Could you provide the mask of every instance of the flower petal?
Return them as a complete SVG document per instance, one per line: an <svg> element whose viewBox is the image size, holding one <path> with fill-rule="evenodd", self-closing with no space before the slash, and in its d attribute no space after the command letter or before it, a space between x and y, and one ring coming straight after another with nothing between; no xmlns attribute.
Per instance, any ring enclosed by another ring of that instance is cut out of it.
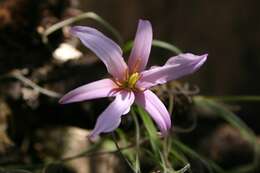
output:
<svg viewBox="0 0 260 173"><path fill-rule="evenodd" d="M98 117L95 127L89 136L91 140L95 140L96 137L101 133L106 132L110 132L117 128L119 125L121 121L121 117L127 110L131 110L128 108L133 104L135 97L133 93L134 92L123 91L123 90L119 92L118 92L116 97L114 101L110 104L102 114Z"/></svg>
<svg viewBox="0 0 260 173"><path fill-rule="evenodd" d="M181 54L177 56L173 57L168 60L164 66L154 67L141 73L141 77L137 84L138 87L143 88L149 88L156 85L166 83L167 81L174 80L194 72L200 68L203 65L207 58L207 54L199 56L198 56L188 53L184 54Z"/></svg>
<svg viewBox="0 0 260 173"><path fill-rule="evenodd" d="M150 115L156 123L163 135L166 135L168 131L171 127L171 121L170 116L167 110L164 105L160 100L152 91L148 90L147 90L143 92L136 93L136 98L135 102L139 105L143 107Z"/></svg>
<svg viewBox="0 0 260 173"><path fill-rule="evenodd" d="M72 34L80 39L84 45L94 52L101 60L105 65L109 73L114 77L118 79L123 79L127 70L127 66L122 56L122 51L120 47L113 41L94 28L80 26L76 26L71 29Z"/></svg>
<svg viewBox="0 0 260 173"><path fill-rule="evenodd" d="M93 99L97 98L101 98L106 97L113 96L114 94L113 90L117 88L117 85L110 79L101 79L103 80L96 81L82 86L75 89L71 91L65 95L60 99L59 103L64 104L69 103L76 102Z"/></svg>
<svg viewBox="0 0 260 173"><path fill-rule="evenodd" d="M131 73L135 72L139 72L145 69L146 65L148 61L152 43L152 39L153 35L152 31L152 27L149 21L145 20L139 20L139 22L136 35L135 38L133 47L129 58L128 63L130 70Z"/></svg>

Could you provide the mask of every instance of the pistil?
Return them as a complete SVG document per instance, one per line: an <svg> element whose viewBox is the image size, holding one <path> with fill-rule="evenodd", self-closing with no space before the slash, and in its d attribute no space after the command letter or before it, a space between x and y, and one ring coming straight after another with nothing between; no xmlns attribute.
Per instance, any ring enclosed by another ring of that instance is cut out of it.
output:
<svg viewBox="0 0 260 173"><path fill-rule="evenodd" d="M140 74L136 72L132 74L131 74L129 78L128 76L128 79L122 82L116 82L120 88L134 90L136 90L136 87L135 86L137 82L140 78Z"/></svg>

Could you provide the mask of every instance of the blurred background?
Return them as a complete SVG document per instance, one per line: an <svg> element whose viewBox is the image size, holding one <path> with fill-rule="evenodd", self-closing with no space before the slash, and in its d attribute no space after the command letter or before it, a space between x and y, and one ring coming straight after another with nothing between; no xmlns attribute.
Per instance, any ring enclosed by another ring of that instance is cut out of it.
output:
<svg viewBox="0 0 260 173"><path fill-rule="evenodd" d="M90 145L86 138L89 129L93 128L96 118L109 102L103 99L90 102L67 105L58 105L58 99L61 95L78 86L104 77L106 70L102 63L88 50L81 45L77 39L71 38L68 32L69 25L50 34L47 42L43 40L43 35L53 24L86 12L94 12L100 16L119 31L125 43L133 39L137 28L138 19L147 19L151 21L153 28L154 38L173 44L183 51L198 54L208 53L209 57L206 63L198 72L181 80L181 84L188 84L193 88L200 88L196 95L211 96L219 99L229 96L255 96L260 95L260 83L258 79L260 72L260 57L259 53L260 43L260 2L256 0L247 1L243 0L216 1L198 0L194 1L174 0L85 0L0 0L0 147L0 165L3 169L16 168L32 171L38 170L37 165L60 158L71 156L86 150ZM192 132L178 134L181 139L196 150L228 169L250 162L253 154L252 148L247 141L243 141L235 129L209 113L200 109L195 111L192 103L184 99L182 95L177 95L175 113L177 126L189 121L191 111L199 112L197 126ZM123 162L116 154L111 157L94 157L90 159L82 158L70 161L65 171L78 172L126 172L124 164L120 169L114 164ZM238 115L250 128L256 135L258 142L260 130L259 101L229 102L228 107ZM174 53L158 48L152 48L149 64L162 64ZM94 20L86 19L75 24L92 26L97 28L113 39L117 41L115 37L111 32ZM131 131L131 117L121 124L126 132ZM194 160L194 172L209 172ZM55 164L45 168L45 172L57 172L61 168ZM97 160L105 166L96 165Z"/></svg>

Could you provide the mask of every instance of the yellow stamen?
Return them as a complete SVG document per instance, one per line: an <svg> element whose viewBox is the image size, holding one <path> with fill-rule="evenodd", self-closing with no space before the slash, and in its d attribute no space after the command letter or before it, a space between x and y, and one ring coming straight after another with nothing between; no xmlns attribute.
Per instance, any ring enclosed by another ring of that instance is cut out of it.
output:
<svg viewBox="0 0 260 173"><path fill-rule="evenodd" d="M134 88L136 83L139 79L140 77L139 73L136 72L134 73L129 77L128 81L128 85L130 88Z"/></svg>
<svg viewBox="0 0 260 173"><path fill-rule="evenodd" d="M133 90L136 90L135 86L137 82L140 78L140 74L136 72L132 74L131 73L130 77L126 78L128 79L123 82L115 81L117 85L121 88Z"/></svg>

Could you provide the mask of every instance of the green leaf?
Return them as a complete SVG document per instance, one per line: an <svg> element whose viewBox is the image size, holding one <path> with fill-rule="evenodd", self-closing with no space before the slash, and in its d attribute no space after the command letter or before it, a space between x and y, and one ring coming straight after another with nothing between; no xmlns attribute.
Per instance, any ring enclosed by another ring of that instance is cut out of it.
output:
<svg viewBox="0 0 260 173"><path fill-rule="evenodd" d="M176 54L179 54L183 52L178 48L172 44L169 43L164 41L158 40L153 40L152 45L152 46L161 48L167 50L168 50ZM132 41L128 41L123 48L123 52L127 52L131 50L133 46L133 41L131 40Z"/></svg>
<svg viewBox="0 0 260 173"><path fill-rule="evenodd" d="M140 149L140 129L138 119L136 114L134 110L135 109L131 109L131 112L135 123L135 127L136 131L135 129L136 139L136 144L135 163L134 162L135 167L135 171L136 173L140 173L141 172L140 167L140 161L139 157Z"/></svg>
<svg viewBox="0 0 260 173"><path fill-rule="evenodd" d="M18 169L8 169L10 170L0 168L0 173L33 173L31 172L26 170Z"/></svg>
<svg viewBox="0 0 260 173"><path fill-rule="evenodd" d="M155 127L153 122L150 117L141 107L137 107L137 110L140 116L147 131L149 139L150 142L153 150L157 157L158 159L159 157L159 149L160 143L157 130L156 127Z"/></svg>
<svg viewBox="0 0 260 173"><path fill-rule="evenodd" d="M193 157L200 160L208 169L209 172L212 173L213 173L212 167L211 166L207 160L207 159L202 156L192 149L180 141L176 139L174 140L173 141L173 147L176 148L181 151L185 153L189 156ZM222 173L224 172L220 172L218 173Z"/></svg>
<svg viewBox="0 0 260 173"><path fill-rule="evenodd" d="M170 155L172 155L176 161L182 162L180 163L185 165L188 164L188 160L184 155L184 154L178 151L174 148L172 148L170 152Z"/></svg>
<svg viewBox="0 0 260 173"><path fill-rule="evenodd" d="M179 54L183 52L178 48L172 44L169 43L164 41L158 40L153 40L152 45L156 47L162 48L173 52L174 53L178 55Z"/></svg>
<svg viewBox="0 0 260 173"><path fill-rule="evenodd" d="M117 135L118 135L120 139L120 143L122 143L122 146L128 146L130 142L128 141L129 137L124 133L124 131L119 128L116 129ZM122 153L127 156L130 161L133 162L134 162L135 158L135 153L133 148L129 148L126 150L122 150Z"/></svg>
<svg viewBox="0 0 260 173"><path fill-rule="evenodd" d="M96 21L102 25L112 33L119 42L121 45L123 42L123 40L121 36L117 30L113 27L106 21L98 15L96 13L92 12L87 12L79 15L65 20L57 23L51 26L43 32L42 39L44 43L47 43L48 41L48 36L54 32L64 27L65 26L67 26L79 21L83 20L84 19L92 19Z"/></svg>
<svg viewBox="0 0 260 173"><path fill-rule="evenodd" d="M124 53L128 52L132 49L133 45L133 40L129 40L131 41L127 41L124 45L123 50Z"/></svg>
<svg viewBox="0 0 260 173"><path fill-rule="evenodd" d="M230 102L259 102L260 100L260 96L256 95L237 95L233 96L204 96L202 97L217 101Z"/></svg>
<svg viewBox="0 0 260 173"><path fill-rule="evenodd" d="M240 119L232 112L227 109L222 105L221 104L210 99L205 98L200 96L196 96L195 98L194 96L194 102L196 106L200 107L204 107L211 110L212 111L229 123L238 129L243 137L253 143L254 143L255 139L255 136L252 130Z"/></svg>
<svg viewBox="0 0 260 173"><path fill-rule="evenodd" d="M254 148L255 152L253 164L243 165L228 171L230 173L244 173L253 171L257 167L259 160L259 145L257 144L255 135L253 131L238 117L232 112L230 111L221 104L215 101L214 100L199 96L195 96L197 97L194 97L194 102L197 107L199 107L211 110L213 112L217 115L222 118L229 123L234 127L237 128L242 136L243 137L251 143Z"/></svg>

